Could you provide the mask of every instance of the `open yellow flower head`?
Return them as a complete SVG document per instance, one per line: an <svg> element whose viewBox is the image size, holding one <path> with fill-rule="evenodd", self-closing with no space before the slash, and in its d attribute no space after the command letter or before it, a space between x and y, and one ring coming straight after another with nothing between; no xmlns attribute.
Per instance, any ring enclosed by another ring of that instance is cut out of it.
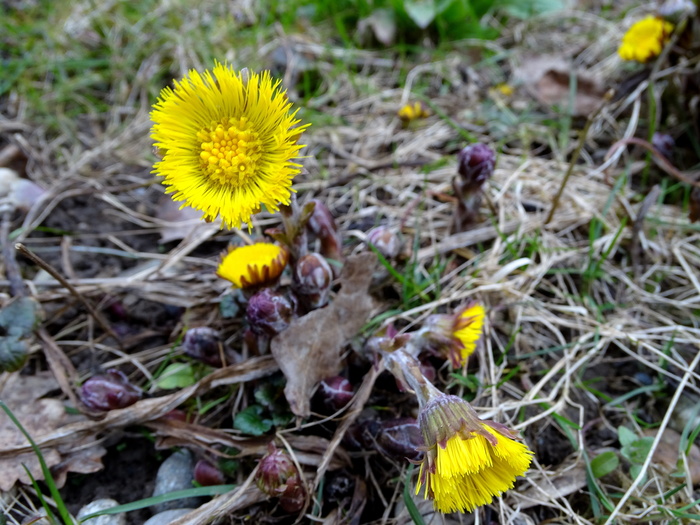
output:
<svg viewBox="0 0 700 525"><path fill-rule="evenodd" d="M172 88L164 87L151 113L153 124L151 135L163 158L154 165L154 173L164 177L164 183L174 199L203 212L205 220L212 221L220 216L226 227L240 227L243 222L250 224L251 216L260 211L262 205L272 212L277 211L280 203L289 204L292 178L298 173L301 166L293 161L303 146L296 143L308 124L301 125L278 80L273 80L269 73L234 72L230 67L217 63L214 68L201 74L194 69Z"/></svg>
<svg viewBox="0 0 700 525"><path fill-rule="evenodd" d="M418 101L412 104L407 104L400 108L397 114L404 124L408 124L412 121L422 118L426 118L430 116L430 112L426 109L422 103Z"/></svg>
<svg viewBox="0 0 700 525"><path fill-rule="evenodd" d="M473 511L476 507L491 503L493 498L512 488L517 476L522 476L529 467L533 454L525 445L514 440L515 436L504 426L491 421L481 421L468 403L459 397L440 395L425 405L419 416L419 422L426 448L426 455L420 469L416 495L425 484L425 497L433 499L435 509L444 513Z"/></svg>
<svg viewBox="0 0 700 525"><path fill-rule="evenodd" d="M223 256L216 273L220 277L229 281L237 288L249 288L269 285L275 282L287 265L289 254L285 248L269 243L256 243L251 245L230 248L227 254Z"/></svg>
<svg viewBox="0 0 700 525"><path fill-rule="evenodd" d="M629 60L644 63L659 55L668 40L673 29L673 24L658 17L650 15L634 23L624 35L621 44L618 49L619 56L624 60Z"/></svg>
<svg viewBox="0 0 700 525"><path fill-rule="evenodd" d="M457 312L457 319L453 337L460 341L459 358L460 364L463 365L468 357L475 351L477 343L482 336L485 316L485 309L480 303L471 303Z"/></svg>

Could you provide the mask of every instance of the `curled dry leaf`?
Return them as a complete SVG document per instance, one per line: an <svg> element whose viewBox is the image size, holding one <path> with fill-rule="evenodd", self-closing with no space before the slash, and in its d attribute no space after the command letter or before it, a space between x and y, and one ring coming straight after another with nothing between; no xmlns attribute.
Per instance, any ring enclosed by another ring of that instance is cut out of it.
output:
<svg viewBox="0 0 700 525"><path fill-rule="evenodd" d="M9 375L0 392L0 397L35 441L40 441L43 436L68 423L84 420L84 416L68 415L62 402L55 399L39 399L39 396L59 387L52 375L41 373L31 376ZM53 446L42 448L42 454L48 466L53 471L55 481L59 487L64 484L66 472L92 473L102 469L101 458L107 451L96 443L94 436L87 436L77 441L73 440L70 446ZM32 452L24 452L0 457L0 491L9 491L18 480L26 485L32 483L24 468L25 466L36 480L44 479L37 456ZM0 412L0 448L7 449L26 444L27 440L4 412Z"/></svg>
<svg viewBox="0 0 700 525"><path fill-rule="evenodd" d="M573 455L557 468L556 472L544 474L540 471L528 473L530 484L529 488L519 491L520 496L518 497L520 509L527 509L535 506L549 503L577 492L587 486L585 465Z"/></svg>
<svg viewBox="0 0 700 525"><path fill-rule="evenodd" d="M676 431L670 428L664 430L663 436L654 452L653 460L653 464L659 467L663 470L669 473L673 473L679 470L679 452L681 440L681 435ZM696 444L692 444L687 459L688 468L691 480L694 485L700 483L700 449ZM644 436L656 437L658 429L648 429L643 432Z"/></svg>
<svg viewBox="0 0 700 525"><path fill-rule="evenodd" d="M327 307L313 311L304 316L293 321L288 328L272 340L271 351L287 380L285 395L293 413L306 418L310 413L310 398L316 386L322 379L338 374L341 368L340 356L342 348L363 326L373 308L373 301L368 292L373 273L376 256L372 253L363 253L347 259L341 277L341 289L335 298Z"/></svg>

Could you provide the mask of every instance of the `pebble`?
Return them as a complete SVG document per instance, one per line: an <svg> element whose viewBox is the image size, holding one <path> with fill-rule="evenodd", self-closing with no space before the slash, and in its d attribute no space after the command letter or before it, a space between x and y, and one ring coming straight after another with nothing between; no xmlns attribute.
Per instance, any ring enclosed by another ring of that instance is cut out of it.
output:
<svg viewBox="0 0 700 525"><path fill-rule="evenodd" d="M174 520L188 513L195 509L187 508L178 508L176 509L168 510L154 515L143 524L145 525L168 525Z"/></svg>
<svg viewBox="0 0 700 525"><path fill-rule="evenodd" d="M192 482L194 478L193 470L194 468L194 460L190 451L186 449L181 449L170 456L162 463L158 470L154 489L153 496L158 496L176 491L194 488ZM168 510L186 508L198 508L200 498L187 498L159 503L150 507L154 513L158 513Z"/></svg>
<svg viewBox="0 0 700 525"><path fill-rule="evenodd" d="M111 508L120 505L117 501L107 498L95 500L81 508L78 513L77 518L80 520L90 514ZM126 513L120 513L118 514L100 516L89 520L87 523L90 525L126 525Z"/></svg>

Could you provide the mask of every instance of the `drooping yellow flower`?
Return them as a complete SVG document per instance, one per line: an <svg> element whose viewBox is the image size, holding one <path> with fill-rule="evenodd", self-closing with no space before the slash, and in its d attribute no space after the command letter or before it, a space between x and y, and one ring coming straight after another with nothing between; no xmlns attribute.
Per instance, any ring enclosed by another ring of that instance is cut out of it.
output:
<svg viewBox="0 0 700 525"><path fill-rule="evenodd" d="M397 116L401 119L404 124L407 124L415 120L422 118L426 118L430 116L430 112L426 109L422 103L418 101L412 104L406 104L397 112Z"/></svg>
<svg viewBox="0 0 700 525"><path fill-rule="evenodd" d="M460 363L463 365L466 360L476 349L476 345L482 334L485 316L485 309L480 303L471 303L464 308L459 312L455 329L453 335L462 344L459 350L460 356Z"/></svg>
<svg viewBox="0 0 700 525"><path fill-rule="evenodd" d="M269 73L234 72L230 67L217 63L214 68L201 74L193 70L173 87L164 88L151 113L153 124L151 135L163 157L154 167L154 173L165 177L164 183L174 199L204 212L204 218L209 222L220 216L226 227L240 227L243 222L250 224L251 216L260 211L262 205L272 212L277 211L279 204L289 204L292 180L301 166L293 161L303 146L296 142L309 124L301 125L278 80L273 80Z"/></svg>
<svg viewBox="0 0 700 525"><path fill-rule="evenodd" d="M529 467L533 454L525 445L514 440L515 436L504 426L491 421L481 421L468 403L459 397L443 394L428 402L419 414L419 423L426 447L425 459L421 466L416 491L417 495L425 485L425 497L434 500L434 507L442 513L473 511L476 507L487 504L507 490L513 488L516 477L522 476Z"/></svg>
<svg viewBox="0 0 700 525"><path fill-rule="evenodd" d="M223 256L216 273L220 277L229 281L237 288L249 288L272 284L281 274L288 262L289 254L286 249L277 245L265 242L230 248L227 254Z"/></svg>
<svg viewBox="0 0 700 525"><path fill-rule="evenodd" d="M623 36L621 44L618 49L619 56L624 60L631 60L645 63L660 54L664 46L669 39L674 27L673 24L658 17L650 15L634 23Z"/></svg>

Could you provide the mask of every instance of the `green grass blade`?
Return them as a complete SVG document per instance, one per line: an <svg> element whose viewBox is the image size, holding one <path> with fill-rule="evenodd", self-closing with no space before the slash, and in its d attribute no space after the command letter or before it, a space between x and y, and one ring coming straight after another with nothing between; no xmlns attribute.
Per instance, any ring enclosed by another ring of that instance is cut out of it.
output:
<svg viewBox="0 0 700 525"><path fill-rule="evenodd" d="M0 407L25 437L29 442L39 461L46 485L48 486L51 496L55 503L58 512L64 524L72 524L73 520L59 492L52 475L45 461L41 451L29 434L12 412L8 406L4 402L0 400Z"/></svg>

